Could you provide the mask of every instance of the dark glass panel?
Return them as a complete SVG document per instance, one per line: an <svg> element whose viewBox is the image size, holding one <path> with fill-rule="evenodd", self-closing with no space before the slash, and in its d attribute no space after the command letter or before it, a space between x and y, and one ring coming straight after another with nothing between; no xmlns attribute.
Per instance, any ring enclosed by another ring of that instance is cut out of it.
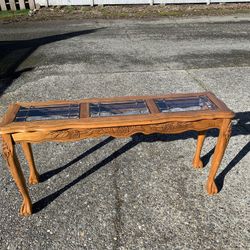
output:
<svg viewBox="0 0 250 250"><path fill-rule="evenodd" d="M117 102L103 103L90 103L90 116L93 117L114 116L139 115L142 114L147 114L150 112L149 111L145 102L146 101L140 100L134 100L132 101Z"/></svg>
<svg viewBox="0 0 250 250"><path fill-rule="evenodd" d="M16 122L25 121L46 120L70 119L75 119L79 118L79 110L80 112L79 104L68 104L64 105L55 105L39 107L38 106L24 107L20 107L15 119Z"/></svg>
<svg viewBox="0 0 250 250"><path fill-rule="evenodd" d="M176 98L174 99L158 99L154 100L160 112L183 112L188 111L207 110L213 110L216 108L214 104L205 96L200 96L198 97Z"/></svg>

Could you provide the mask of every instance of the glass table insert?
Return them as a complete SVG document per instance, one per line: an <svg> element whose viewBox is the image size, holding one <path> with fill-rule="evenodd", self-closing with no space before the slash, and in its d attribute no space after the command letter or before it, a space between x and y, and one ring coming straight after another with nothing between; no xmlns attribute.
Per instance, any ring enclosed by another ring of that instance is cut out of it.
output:
<svg viewBox="0 0 250 250"><path fill-rule="evenodd" d="M155 99L154 101L160 112L183 112L192 111L211 110L215 110L216 106L210 101L208 97L204 96L199 96L195 97L178 98L172 99Z"/></svg>
<svg viewBox="0 0 250 250"><path fill-rule="evenodd" d="M78 104L67 104L65 105L55 105L39 107L37 106L23 107L21 106L17 113L15 120L15 122L20 122L42 120L49 120L70 119L79 119L80 109L80 105Z"/></svg>
<svg viewBox="0 0 250 250"><path fill-rule="evenodd" d="M96 117L107 117L137 115L142 115L154 113L181 112L194 111L211 110L215 110L218 108L215 105L208 97L204 95L205 96L189 97L181 97L169 99L167 98L163 98L144 100L131 100L103 102L92 102L88 103L88 107L89 107L86 111L87 117L95 118ZM15 118L14 122L23 122L38 121L49 120L72 119L78 119L85 116L80 115L82 111L81 104L77 103L72 103L70 104L57 104L45 106L35 106L25 107L21 106L18 111ZM154 112L150 104L149 106L149 102L155 104L152 106L156 106Z"/></svg>
<svg viewBox="0 0 250 250"><path fill-rule="evenodd" d="M143 100L132 100L130 101L113 102L105 103L90 103L89 105L89 109L90 117L96 117L115 116L125 116L132 115L149 114L150 112L145 101Z"/></svg>

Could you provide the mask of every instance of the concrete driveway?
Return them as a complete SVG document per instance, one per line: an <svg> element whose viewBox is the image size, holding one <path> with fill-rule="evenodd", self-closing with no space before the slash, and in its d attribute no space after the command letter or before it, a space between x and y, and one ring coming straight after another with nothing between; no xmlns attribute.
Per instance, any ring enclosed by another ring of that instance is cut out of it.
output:
<svg viewBox="0 0 250 250"><path fill-rule="evenodd" d="M54 21L0 25L0 68L1 72L0 99L0 116L5 112L8 104L18 101L31 101L57 99L72 99L126 95L139 95L212 90L236 113L232 136L216 180L220 189L219 194L211 197L206 194L204 187L207 178L217 134L215 130L209 131L203 150L204 169L199 170L192 169L192 160L196 143L196 134L192 132L176 135L136 136L132 139L99 138L72 143L49 143L37 144L33 146L36 164L43 180L40 184L30 187L30 192L34 206L35 213L30 217L24 218L17 216L21 200L3 159L0 156L0 249L210 249L249 249L249 194L250 104L250 16L234 16L189 19L129 20L105 21L100 20L86 21ZM26 177L28 175L26 162L19 146L16 147Z"/></svg>

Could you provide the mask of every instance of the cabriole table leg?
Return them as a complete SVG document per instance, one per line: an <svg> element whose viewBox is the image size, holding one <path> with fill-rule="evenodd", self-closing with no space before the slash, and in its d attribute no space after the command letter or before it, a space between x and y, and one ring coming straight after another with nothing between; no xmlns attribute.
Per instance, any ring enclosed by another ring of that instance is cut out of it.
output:
<svg viewBox="0 0 250 250"><path fill-rule="evenodd" d="M200 158L202 148L206 135L206 131L200 131L199 133L198 131L197 145L195 155L193 161L193 167L196 168L201 168L203 167L203 163Z"/></svg>
<svg viewBox="0 0 250 250"><path fill-rule="evenodd" d="M26 185L22 170L21 170L19 162L17 157L16 154L12 139L10 134L4 134L2 135L3 141L3 153L4 157L6 160L12 176L23 198L23 202L20 209L20 214L24 216L28 216L28 215L32 214L32 205L31 201Z"/></svg>
<svg viewBox="0 0 250 250"><path fill-rule="evenodd" d="M30 172L29 180L29 184L32 185L39 183L39 175L35 166L34 159L32 151L31 144L26 142L21 142L21 145L25 156L28 163L29 168Z"/></svg>
<svg viewBox="0 0 250 250"><path fill-rule="evenodd" d="M217 193L218 191L218 189L215 183L215 177L218 169L222 160L224 153L229 141L231 134L231 120L229 119L224 119L221 126L219 136L217 140L217 144L215 150L212 162L212 165L209 174L207 184L207 190L208 194L212 195Z"/></svg>

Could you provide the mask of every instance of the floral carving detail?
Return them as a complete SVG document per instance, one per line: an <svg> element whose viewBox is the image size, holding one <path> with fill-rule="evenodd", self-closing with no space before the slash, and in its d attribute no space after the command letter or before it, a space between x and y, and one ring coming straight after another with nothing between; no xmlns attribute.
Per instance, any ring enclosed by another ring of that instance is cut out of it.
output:
<svg viewBox="0 0 250 250"><path fill-rule="evenodd" d="M80 132L82 137L86 136L87 137L95 137L103 135L108 135L116 137L125 137L138 133L150 134L153 133L166 133L176 131L176 130L181 132L189 128L192 123L188 122L168 122L170 123L157 124L141 125L113 127L105 128L88 129Z"/></svg>
<svg viewBox="0 0 250 250"><path fill-rule="evenodd" d="M11 150L8 145L8 143L3 140L2 145L3 155L5 158L7 160L11 154Z"/></svg>
<svg viewBox="0 0 250 250"><path fill-rule="evenodd" d="M80 137L80 132L77 130L69 129L67 130L62 130L51 132L50 134L53 139L76 139Z"/></svg>
<svg viewBox="0 0 250 250"><path fill-rule="evenodd" d="M232 123L231 121L228 125L227 130L226 128L225 134L226 142L228 143L231 136L232 130Z"/></svg>
<svg viewBox="0 0 250 250"><path fill-rule="evenodd" d="M115 127L97 128L75 129L68 129L50 132L47 138L53 141L76 140L87 138L103 136L124 137L128 137L134 134L139 133L147 134L158 133L164 133L183 132L189 130L193 128L193 122L168 122L166 123L157 124L137 125L119 126Z"/></svg>
<svg viewBox="0 0 250 250"><path fill-rule="evenodd" d="M192 123L188 122L170 122L168 123L160 124L150 125L151 129L156 131L157 132L170 132L174 130L185 129L189 128L187 127Z"/></svg>

